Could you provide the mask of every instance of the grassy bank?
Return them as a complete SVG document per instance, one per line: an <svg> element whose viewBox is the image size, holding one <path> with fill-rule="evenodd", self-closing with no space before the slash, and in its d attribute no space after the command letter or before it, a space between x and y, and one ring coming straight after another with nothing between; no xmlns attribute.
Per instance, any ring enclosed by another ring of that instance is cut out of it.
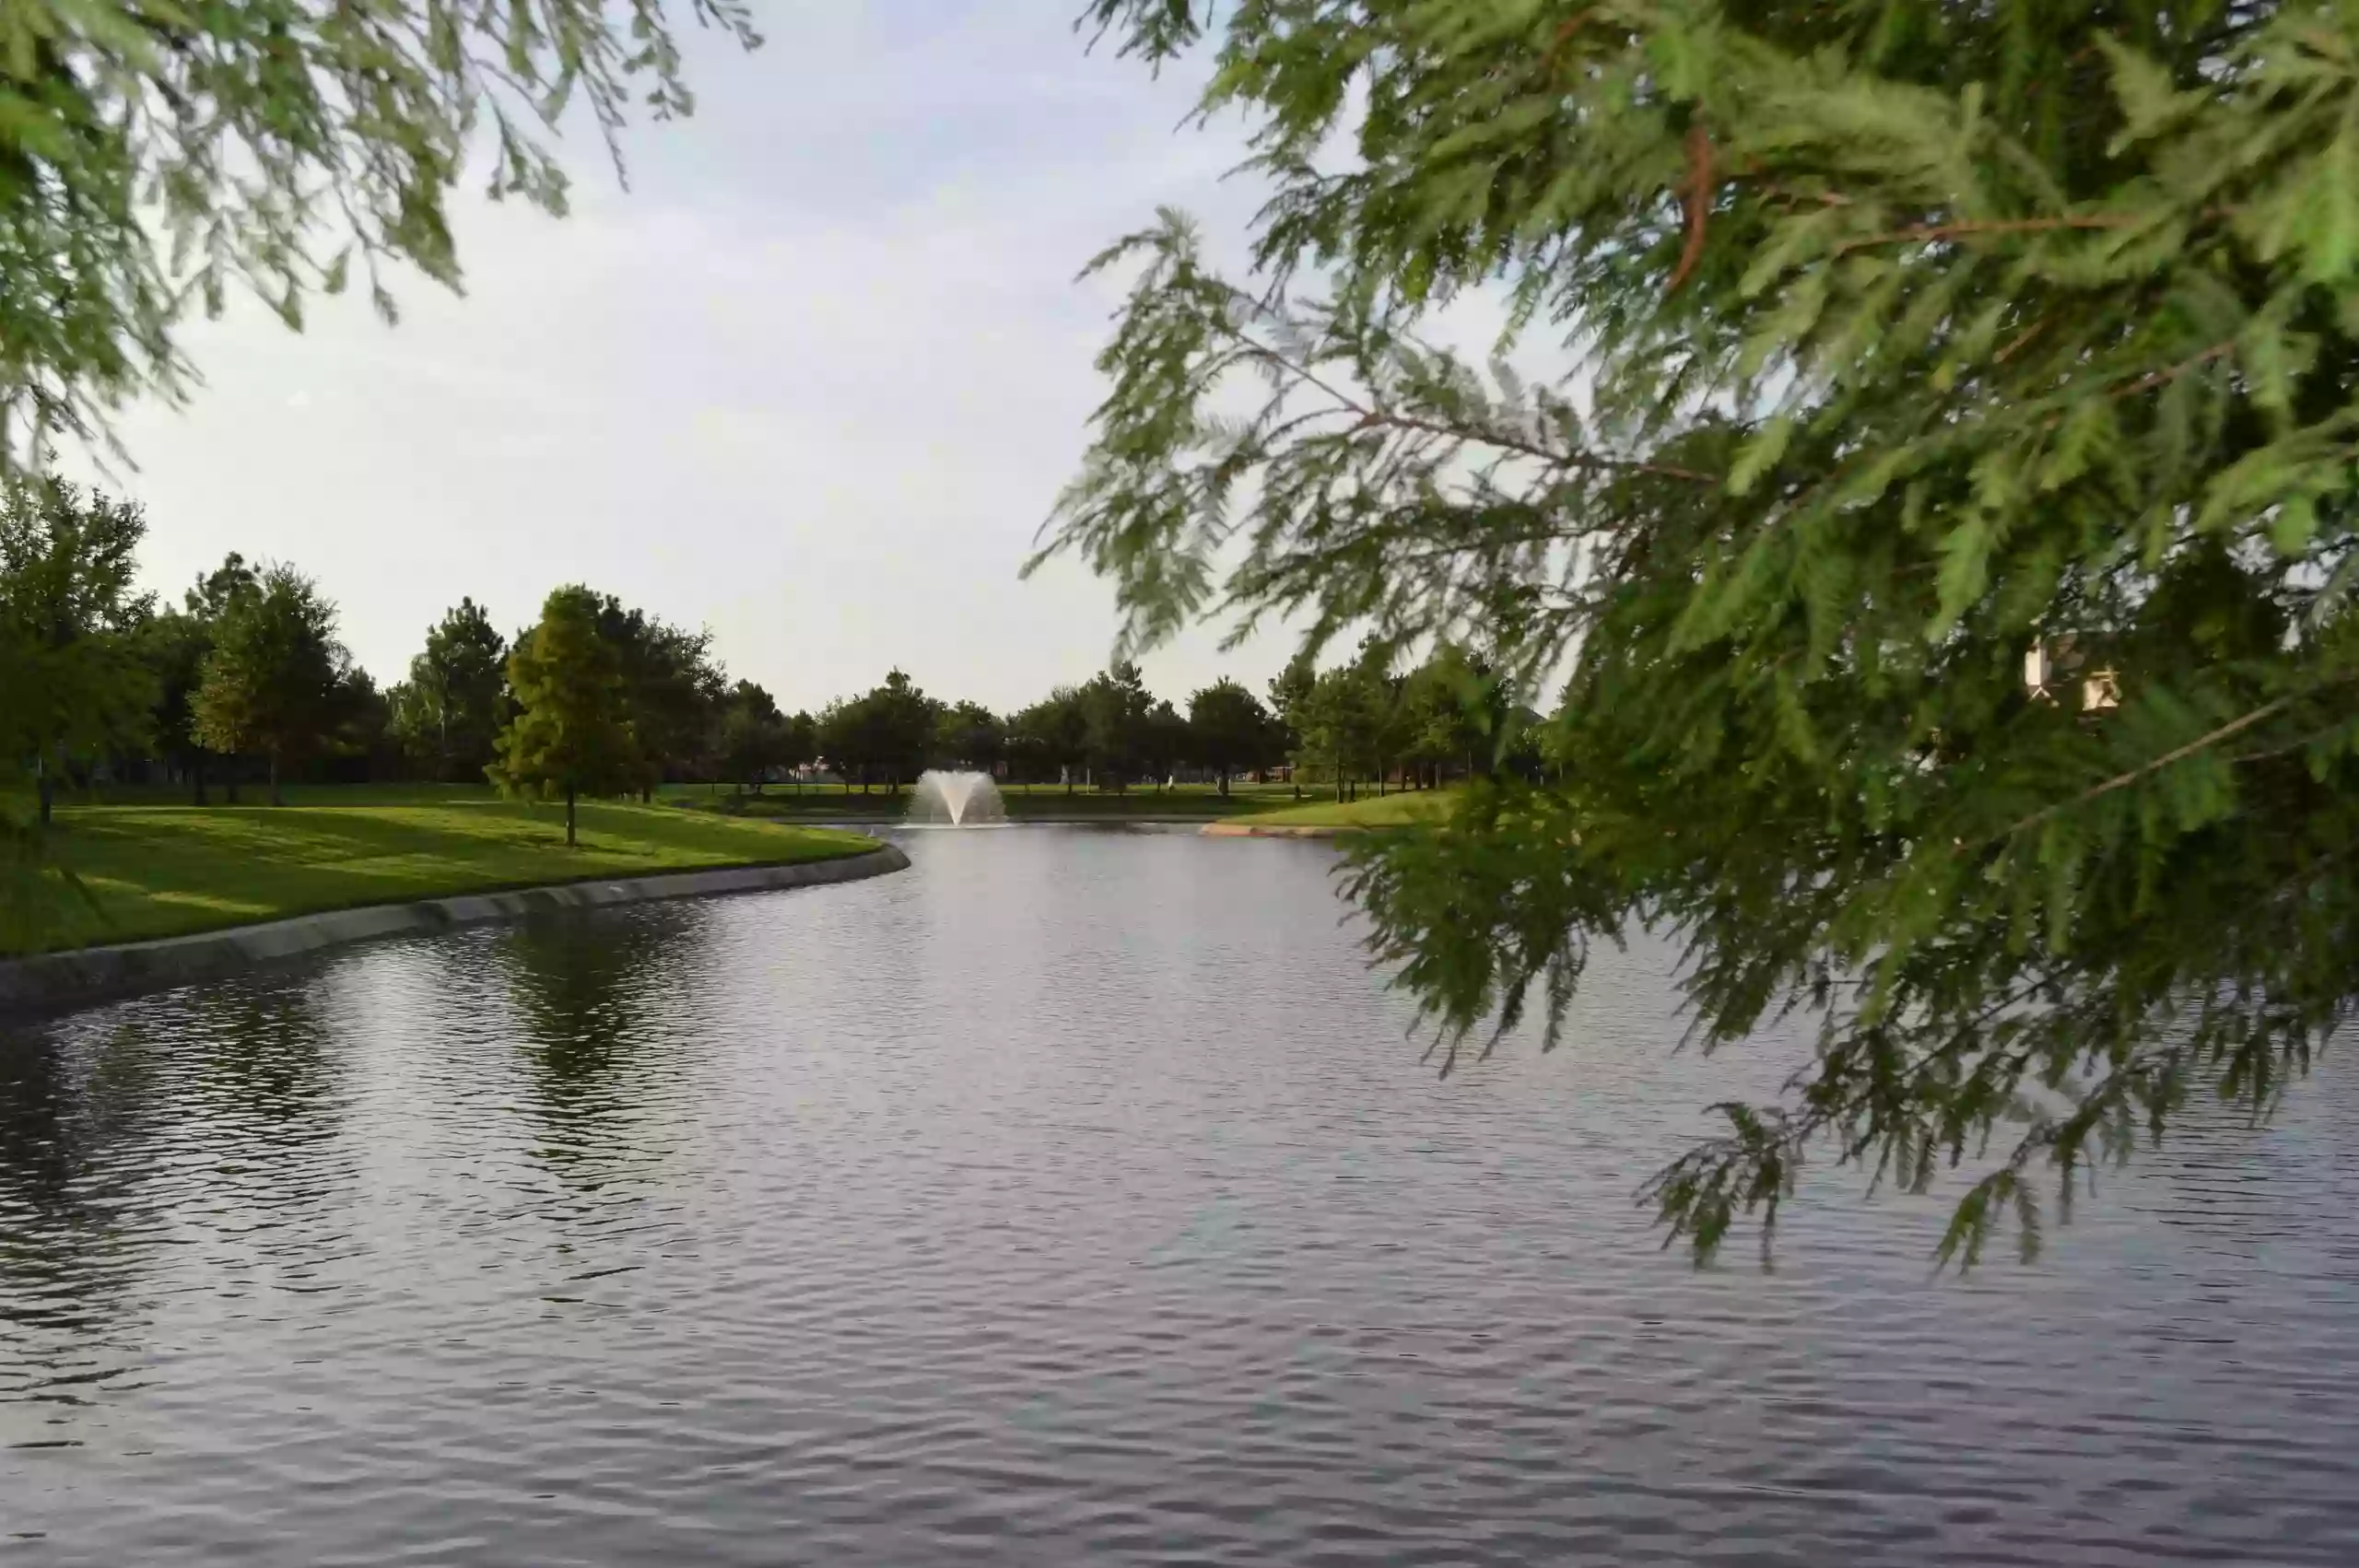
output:
<svg viewBox="0 0 2359 1568"><path fill-rule="evenodd" d="M452 804L496 802L500 797L489 785L394 782L350 784L287 784L282 790L288 806L355 806ZM60 794L63 806L182 806L193 804L191 789L186 785L101 783ZM239 803L249 807L268 803L267 785L250 783L241 786ZM208 803L213 806L230 804L225 785L215 779L208 787Z"/></svg>
<svg viewBox="0 0 2359 1568"><path fill-rule="evenodd" d="M863 852L874 845L862 835L622 804L583 804L579 849L564 847L561 808L482 801L451 804L256 807L79 807L59 812L52 846L94 896L95 907L66 895L54 928L18 946L53 949L182 934L324 910L579 880L747 864L789 863Z"/></svg>
<svg viewBox="0 0 2359 1568"><path fill-rule="evenodd" d="M1332 800L1224 817L1224 823L1268 828L1346 831L1401 826L1448 813L1456 794L1452 790L1398 792L1381 797L1365 796L1356 802L1338 802Z"/></svg>

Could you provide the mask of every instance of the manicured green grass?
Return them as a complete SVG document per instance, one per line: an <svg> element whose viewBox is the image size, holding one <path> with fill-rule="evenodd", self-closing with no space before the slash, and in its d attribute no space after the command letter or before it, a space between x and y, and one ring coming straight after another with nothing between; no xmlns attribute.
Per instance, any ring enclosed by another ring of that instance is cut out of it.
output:
<svg viewBox="0 0 2359 1568"><path fill-rule="evenodd" d="M286 784L282 792L288 806L334 806L455 803L495 801L499 798L489 784L409 783ZM61 806L171 806L192 804L192 790L187 785L108 783L60 796ZM269 793L264 784L248 782L240 788L240 804L266 804ZM215 806L229 803L226 787L217 778L208 784L208 802Z"/></svg>
<svg viewBox="0 0 2359 1568"><path fill-rule="evenodd" d="M51 842L58 860L77 873L97 906L64 897L58 925L29 946L58 948L175 935L337 908L564 882L744 864L787 863L865 852L876 845L861 834L722 818L660 806L584 803L580 809L580 848L564 846L562 807L487 802L422 806L82 807L60 810Z"/></svg>
<svg viewBox="0 0 2359 1568"><path fill-rule="evenodd" d="M1381 796L1365 795L1356 802L1338 803L1331 799L1287 809L1271 810L1222 819L1264 827L1363 829L1400 826L1448 813L1456 791L1446 790L1406 791Z"/></svg>

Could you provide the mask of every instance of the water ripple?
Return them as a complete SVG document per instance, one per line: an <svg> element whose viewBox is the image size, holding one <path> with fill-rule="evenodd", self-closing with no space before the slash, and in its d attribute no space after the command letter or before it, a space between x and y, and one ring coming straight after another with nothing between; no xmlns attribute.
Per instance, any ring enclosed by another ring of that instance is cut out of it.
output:
<svg viewBox="0 0 2359 1568"><path fill-rule="evenodd" d="M1156 1563L2343 1563L2359 1560L2359 1174L2337 1155L2359 1140L2359 1089L2331 1068L2266 1129L2212 1117L2108 1187L2043 1267L1935 1281L1924 1269L1939 1206L1857 1197L1839 1177L1805 1194L1775 1271L1696 1271L1661 1252L1628 1195L1721 1096L1773 1087L1806 1043L1775 1036L1709 1060L1672 1055L1667 954L1645 944L1598 960L1562 1055L1517 1048L1438 1083L1402 1040L1403 1009L1361 969L1316 845L1032 829L912 837L913 873L816 892L640 908L381 945L0 1037L0 1555L39 1562Z"/></svg>

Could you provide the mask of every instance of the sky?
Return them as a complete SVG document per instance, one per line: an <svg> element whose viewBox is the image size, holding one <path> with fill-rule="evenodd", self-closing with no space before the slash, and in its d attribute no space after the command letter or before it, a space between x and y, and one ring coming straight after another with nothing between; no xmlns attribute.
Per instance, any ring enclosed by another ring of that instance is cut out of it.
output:
<svg viewBox="0 0 2359 1568"><path fill-rule="evenodd" d="M709 626L730 674L762 682L791 711L874 685L896 664L933 695L1011 709L1104 666L1117 629L1110 588L1071 562L1016 579L1038 529L1083 449L1114 290L1074 279L1092 252L1170 203L1240 242L1257 200L1251 184L1222 178L1243 155L1241 128L1186 124L1203 69L1151 72L1073 32L1080 0L773 0L757 7L767 46L746 56L714 37L687 39L696 118L632 127L627 193L593 139L568 137L575 210L562 220L464 193L454 211L465 297L412 275L395 285L404 319L388 329L354 296L320 302L300 335L251 304L182 335L205 382L182 410L142 404L117 424L137 468L115 478L147 508L147 583L171 598L229 551L296 564L338 603L345 642L381 684L399 678L444 608L472 595L504 631L529 624L550 587L581 580L682 625ZM1176 699L1225 673L1260 689L1291 649L1280 633L1225 655L1208 628L1144 660L1150 687Z"/></svg>

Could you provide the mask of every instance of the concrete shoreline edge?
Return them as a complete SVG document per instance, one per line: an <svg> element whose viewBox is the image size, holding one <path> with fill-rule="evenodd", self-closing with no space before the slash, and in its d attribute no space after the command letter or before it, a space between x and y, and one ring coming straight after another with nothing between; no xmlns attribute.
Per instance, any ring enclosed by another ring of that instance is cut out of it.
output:
<svg viewBox="0 0 2359 1568"><path fill-rule="evenodd" d="M781 890L856 881L908 869L910 861L898 847L887 843L873 850L827 860L676 872L630 878L602 878L329 911L207 932L0 960L0 1018L51 1013L233 975L274 962L381 937L427 933L534 915L675 898Z"/></svg>
<svg viewBox="0 0 2359 1568"><path fill-rule="evenodd" d="M1199 830L1202 836L1222 837L1259 837L1324 838L1367 831L1364 828L1345 825L1258 825L1249 822L1221 821L1207 825Z"/></svg>

